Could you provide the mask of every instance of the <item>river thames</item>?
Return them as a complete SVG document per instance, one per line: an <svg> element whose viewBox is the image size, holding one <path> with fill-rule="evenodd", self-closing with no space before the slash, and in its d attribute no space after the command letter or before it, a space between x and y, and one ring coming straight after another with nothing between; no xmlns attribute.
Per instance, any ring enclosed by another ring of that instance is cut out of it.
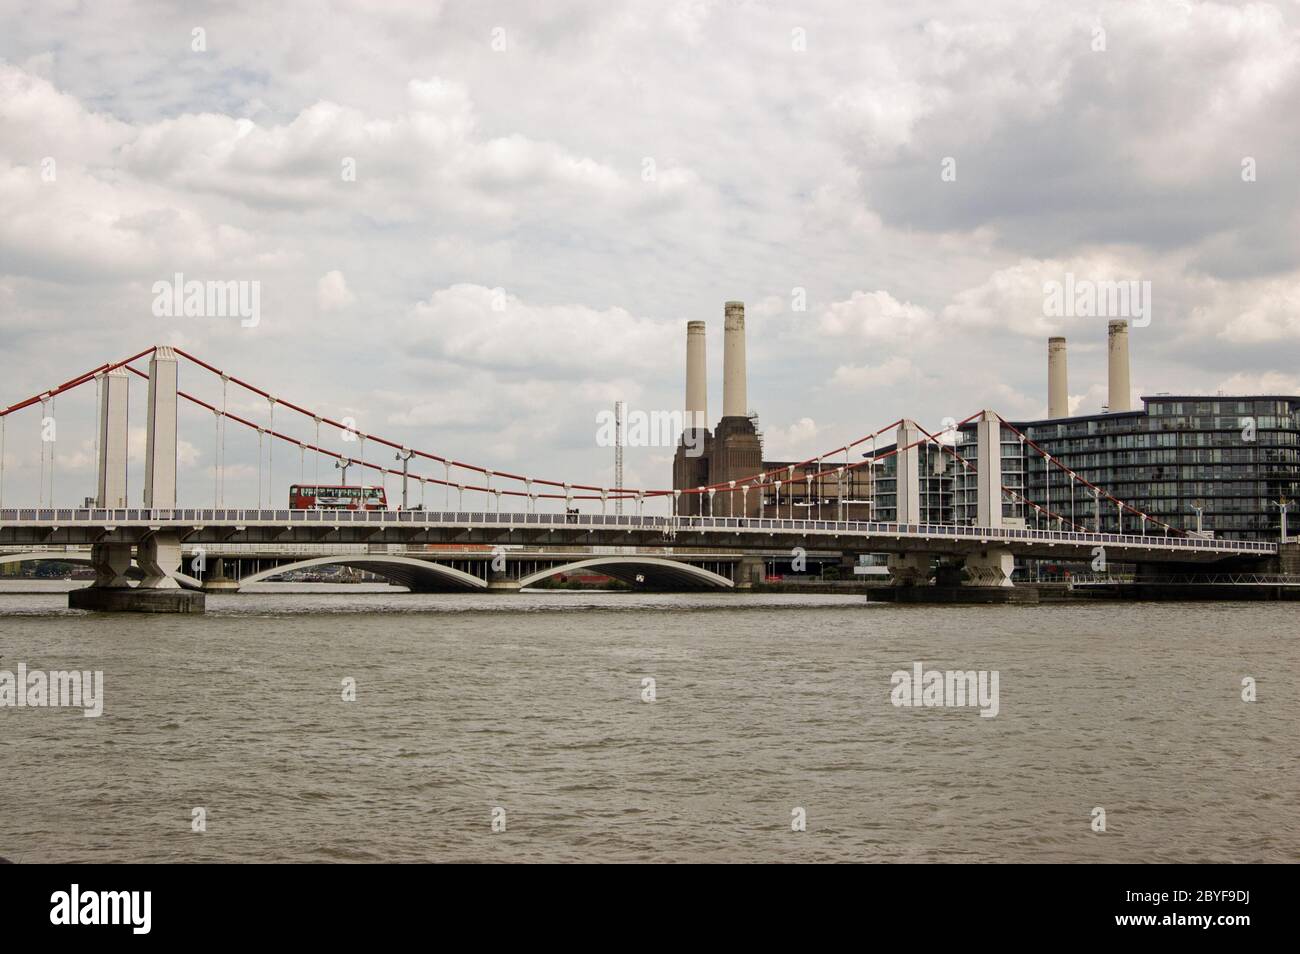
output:
<svg viewBox="0 0 1300 954"><path fill-rule="evenodd" d="M103 715L87 719L79 708L0 708L0 855L19 862L138 861L882 861L1293 862L1300 859L1296 611L1285 603L1113 604L1016 607L901 607L830 595L656 595L574 592L442 596L348 590L211 595L205 617L90 615L67 610L65 593L0 593L0 669L103 671ZM891 702L892 673L924 669L996 672L998 703L994 718L974 706L904 707ZM1246 678L1254 679L1257 702L1242 701Z"/></svg>

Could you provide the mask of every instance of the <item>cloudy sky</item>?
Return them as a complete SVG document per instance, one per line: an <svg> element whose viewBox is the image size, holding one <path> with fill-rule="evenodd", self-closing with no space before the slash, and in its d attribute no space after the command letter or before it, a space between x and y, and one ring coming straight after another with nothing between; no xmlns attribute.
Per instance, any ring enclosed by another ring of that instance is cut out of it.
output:
<svg viewBox="0 0 1300 954"><path fill-rule="evenodd" d="M1105 403L1105 318L1044 318L1044 283L1063 279L1151 281L1151 323L1132 332L1134 392L1300 392L1300 7L1296 3L1072 2L797 3L685 0L574 2L84 3L0 3L0 405L14 402L88 368L158 343L178 345L285 398L425 450L544 477L608 484L613 451L597 445L596 414L619 398L646 412L680 406L686 319L709 321L711 415L721 412L722 302L747 302L750 390L771 458L811 456L907 414L930 426L989 406L1012 418L1045 414L1046 336L1068 336L1072 408L1093 413ZM180 271L188 280L260 282L260 318L155 316L153 284ZM65 506L92 492L91 390L57 401L56 498ZM39 414L27 410L7 420L5 501L33 500L40 472ZM212 500L213 418L190 408L183 416L182 499L201 506ZM256 438L230 434L228 498L256 494ZM629 449L627 484L657 488L670 483L670 448ZM298 474L297 451L278 449L274 500ZM265 420L266 403L232 391L231 409ZM212 399L216 383L185 368L181 386ZM144 387L134 385L133 425L142 435Z"/></svg>

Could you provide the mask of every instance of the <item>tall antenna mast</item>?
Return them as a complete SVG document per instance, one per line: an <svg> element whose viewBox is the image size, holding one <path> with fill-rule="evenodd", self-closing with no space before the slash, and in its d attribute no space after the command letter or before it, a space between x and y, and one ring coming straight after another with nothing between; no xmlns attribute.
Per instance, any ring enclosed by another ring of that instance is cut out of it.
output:
<svg viewBox="0 0 1300 954"><path fill-rule="evenodd" d="M624 457L623 453L624 435L625 401L616 401L614 407L616 429L615 434L615 447L614 480L616 496L615 503L615 515L622 515L623 511L622 493L624 482Z"/></svg>

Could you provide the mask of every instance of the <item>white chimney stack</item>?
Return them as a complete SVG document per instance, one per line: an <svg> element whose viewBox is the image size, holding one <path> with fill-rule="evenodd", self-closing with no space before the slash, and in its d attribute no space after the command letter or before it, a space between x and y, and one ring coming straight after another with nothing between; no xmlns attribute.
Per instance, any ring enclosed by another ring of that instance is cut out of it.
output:
<svg viewBox="0 0 1300 954"><path fill-rule="evenodd" d="M1128 329L1127 320L1111 320L1108 326L1108 407L1111 412L1131 410L1131 398Z"/></svg>
<svg viewBox="0 0 1300 954"><path fill-rule="evenodd" d="M744 303L737 301L725 302L724 346L723 417L745 417L748 411L747 396Z"/></svg>
<svg viewBox="0 0 1300 954"><path fill-rule="evenodd" d="M687 321L685 410L688 418L684 425L688 428L708 428L707 405L706 349L706 326L705 321Z"/></svg>
<svg viewBox="0 0 1300 954"><path fill-rule="evenodd" d="M1057 336L1048 338L1048 419L1055 419L1069 417L1066 346L1066 338Z"/></svg>

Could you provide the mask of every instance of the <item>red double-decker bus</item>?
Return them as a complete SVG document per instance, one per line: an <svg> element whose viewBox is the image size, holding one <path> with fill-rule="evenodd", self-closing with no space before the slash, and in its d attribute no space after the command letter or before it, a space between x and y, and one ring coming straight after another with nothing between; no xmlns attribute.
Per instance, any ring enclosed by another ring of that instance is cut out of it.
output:
<svg viewBox="0 0 1300 954"><path fill-rule="evenodd" d="M387 510L387 503L384 487L363 487L328 485L291 485L289 489L290 509L312 509Z"/></svg>

